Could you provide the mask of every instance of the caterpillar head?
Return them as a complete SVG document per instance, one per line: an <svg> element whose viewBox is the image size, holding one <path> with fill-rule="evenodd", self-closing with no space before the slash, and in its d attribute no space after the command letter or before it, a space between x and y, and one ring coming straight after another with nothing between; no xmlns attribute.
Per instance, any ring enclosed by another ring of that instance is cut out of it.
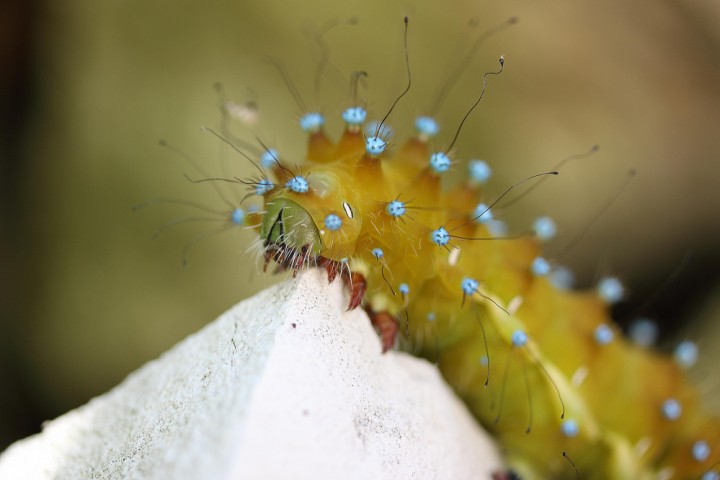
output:
<svg viewBox="0 0 720 480"><path fill-rule="evenodd" d="M309 213L297 203L285 198L277 198L266 205L267 209L261 224L261 237L266 251L281 252L304 252L311 255L318 255L322 249L322 242L318 229Z"/></svg>
<svg viewBox="0 0 720 480"><path fill-rule="evenodd" d="M267 259L272 258L283 267L297 269L321 256L330 259L338 261L353 255L360 231L361 219L349 200L343 199L347 192L342 192L337 188L338 182L342 180L342 172L322 171L312 177L311 182L300 176L294 176L286 182L286 191L278 192L267 201L261 223L260 233ZM287 263L295 254L301 254L302 263Z"/></svg>

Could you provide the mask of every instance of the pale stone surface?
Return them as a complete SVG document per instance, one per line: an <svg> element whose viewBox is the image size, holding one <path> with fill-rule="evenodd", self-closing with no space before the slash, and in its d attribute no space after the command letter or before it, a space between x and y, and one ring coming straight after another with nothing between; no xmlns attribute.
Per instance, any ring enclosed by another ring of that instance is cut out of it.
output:
<svg viewBox="0 0 720 480"><path fill-rule="evenodd" d="M296 280L277 285L236 306L153 362L142 367L111 391L47 424L42 433L16 443L0 456L0 479L290 479L484 479L500 467L496 449L445 385L434 366L399 352L381 354L379 341L362 309L346 312L347 295L339 280L329 286L320 271L307 271Z"/></svg>

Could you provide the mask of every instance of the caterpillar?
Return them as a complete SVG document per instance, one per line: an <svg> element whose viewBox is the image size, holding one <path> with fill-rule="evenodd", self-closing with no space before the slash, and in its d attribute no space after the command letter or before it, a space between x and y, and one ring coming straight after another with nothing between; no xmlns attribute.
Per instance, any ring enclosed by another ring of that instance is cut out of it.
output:
<svg viewBox="0 0 720 480"><path fill-rule="evenodd" d="M465 119L446 148L433 148L441 127L432 115L414 119L416 133L392 150L389 120L394 107L411 87L411 68L407 61L408 83L382 119L373 125L367 122L367 109L353 94L342 113L343 133L335 142L325 132L326 116L301 104L300 128L308 135L305 157L280 155L265 145L253 164L258 173L252 178L227 180L243 184L263 202L260 210L244 212L241 222L257 230L262 263L295 273L304 268L325 268L330 282L339 277L349 287L349 308L365 307L381 335L384 349L398 347L436 362L444 377L503 448L513 472L522 478L611 478L718 479L720 474L720 420L702 409L700 396L684 372L698 354L693 343L680 344L674 358L640 347L625 339L611 317L611 307L625 295L622 284L614 277L604 277L593 291L570 290L553 264L543 256L543 243L554 236L556 227L549 217L540 217L531 227L532 234L509 235L492 214L500 199L487 198L484 187L492 170L484 161L468 161L468 178L448 188L442 178L461 161L452 153ZM506 60L500 56L499 67L483 76L482 89L474 108L485 95L488 78L502 74Z"/></svg>

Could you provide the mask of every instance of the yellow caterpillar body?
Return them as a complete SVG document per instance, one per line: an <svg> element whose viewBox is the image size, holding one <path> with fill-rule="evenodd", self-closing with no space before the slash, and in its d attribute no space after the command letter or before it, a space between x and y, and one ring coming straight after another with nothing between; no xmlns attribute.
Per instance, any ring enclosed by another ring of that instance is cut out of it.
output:
<svg viewBox="0 0 720 480"><path fill-rule="evenodd" d="M476 207L482 199L481 186L469 182L444 192L424 133L408 140L394 155L370 153L369 142L383 139L361 131L359 125L348 124L337 144L330 141L317 124L311 130L303 174L295 173L276 161L273 168L277 183L264 194L265 210L250 217L259 228L267 251L282 252L286 267L297 268L326 260L364 276L367 284L366 305L370 311L386 311L399 320L403 347L438 362L441 371L483 425L496 435L515 471L528 478L584 478L713 478L720 436L720 422L702 411L696 390L690 385L677 362L626 341L610 321L608 302L595 292L577 292L555 287L544 273L533 272L533 262L541 255L541 241L532 235L495 239L487 224L480 221ZM440 246L436 234L441 227L448 235ZM293 182L299 179L306 181L299 190ZM598 330L606 335L598 341Z"/></svg>
<svg viewBox="0 0 720 480"><path fill-rule="evenodd" d="M553 268L542 256L542 242L553 235L551 222L516 235L499 230L483 190L487 165L475 163L468 178L447 189L442 177L456 162L449 152L429 148L439 128L432 117L415 118L417 134L390 149L387 125L366 126L366 111L359 102L343 111L344 131L335 142L324 133L325 118L318 112L305 112L299 123L308 134L307 151L285 163L272 148L258 153L260 177L237 181L252 187L252 193L262 198L263 208L253 211L236 208L230 212L230 226L247 224L259 231L265 262L275 261L281 269L326 268L330 281L339 274L349 287L351 309L361 304L378 323L386 348L395 345L436 362L448 382L480 421L498 439L512 470L522 478L643 479L720 480L720 419L703 410L699 393L685 375L683 362L639 346L625 339L610 317L610 306L622 295L621 288L610 278L604 290L573 291L552 278Z"/></svg>

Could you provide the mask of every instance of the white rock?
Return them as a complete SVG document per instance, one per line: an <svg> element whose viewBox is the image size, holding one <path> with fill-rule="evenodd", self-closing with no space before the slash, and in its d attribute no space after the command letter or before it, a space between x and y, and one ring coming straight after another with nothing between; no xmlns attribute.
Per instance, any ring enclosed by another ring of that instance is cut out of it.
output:
<svg viewBox="0 0 720 480"><path fill-rule="evenodd" d="M340 280L329 286L320 271L308 271L295 280L275 286L232 308L211 324L134 373L113 390L47 424L42 433L15 443L0 456L1 479L314 479L482 479L501 467L495 447L442 380L434 366L399 352L382 354L379 341L362 309L346 312L347 297Z"/></svg>

